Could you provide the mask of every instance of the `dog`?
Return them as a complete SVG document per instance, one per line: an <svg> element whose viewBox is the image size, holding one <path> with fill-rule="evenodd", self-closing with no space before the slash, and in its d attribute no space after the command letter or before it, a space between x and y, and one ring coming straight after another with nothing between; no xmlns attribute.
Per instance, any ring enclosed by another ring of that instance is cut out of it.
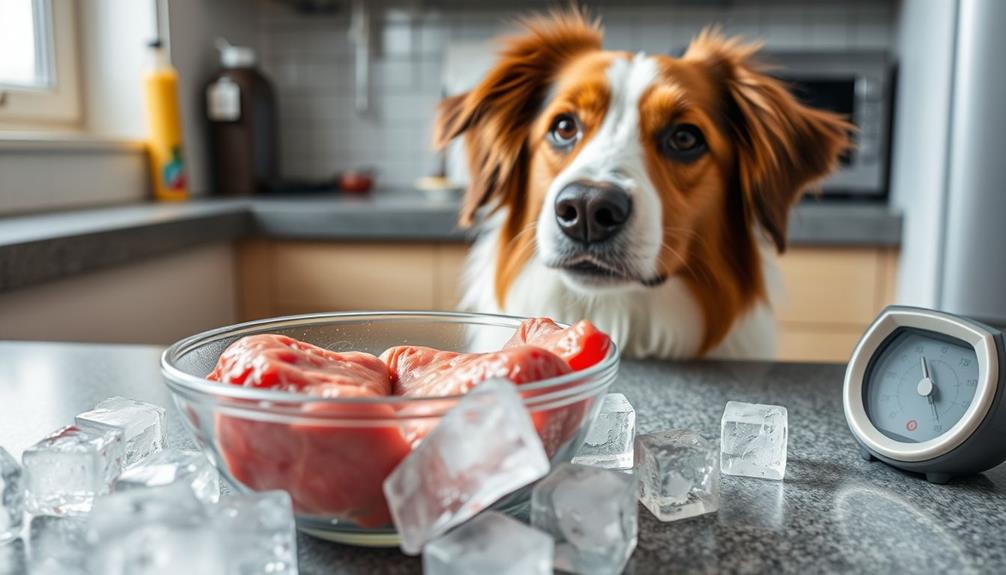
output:
<svg viewBox="0 0 1006 575"><path fill-rule="evenodd" d="M781 82L767 75L754 58L759 46L728 38L714 28L701 31L680 58L603 50L600 23L573 9L523 21L523 34L505 40L497 62L472 91L443 99L434 126L434 144L442 150L453 138L464 137L471 179L461 203L459 225L470 226L483 214L476 241L465 264L463 308L473 311L549 317L569 323L586 318L611 335L625 357L670 358L772 358L776 336L772 305L780 286L773 258L785 250L788 214L804 189L830 172L849 145L850 124L837 115L803 106Z"/></svg>

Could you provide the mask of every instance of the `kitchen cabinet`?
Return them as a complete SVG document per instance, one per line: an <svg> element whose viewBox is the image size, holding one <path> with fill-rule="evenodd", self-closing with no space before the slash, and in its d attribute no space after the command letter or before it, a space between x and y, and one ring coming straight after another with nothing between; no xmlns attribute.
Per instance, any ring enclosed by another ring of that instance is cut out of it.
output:
<svg viewBox="0 0 1006 575"><path fill-rule="evenodd" d="M896 271L898 251L891 248L855 248L795 247L779 259L779 269L783 280L784 294L777 306L777 316L779 323L778 357L783 360L798 361L846 361L859 338L880 310L894 301Z"/></svg>
<svg viewBox="0 0 1006 575"><path fill-rule="evenodd" d="M253 239L238 244L239 311L244 319L325 311L343 311L367 309L454 309L461 296L458 277L468 247L458 244L379 242L301 242Z"/></svg>
<svg viewBox="0 0 1006 575"><path fill-rule="evenodd" d="M390 242L317 242L252 239L238 243L239 310L243 320L286 314L367 309L455 309L461 296L459 279L468 246L454 243ZM846 361L857 340L878 311L893 300L897 250L886 248L855 248L793 247L778 262L786 295L777 303L779 323L779 359L807 361Z"/></svg>

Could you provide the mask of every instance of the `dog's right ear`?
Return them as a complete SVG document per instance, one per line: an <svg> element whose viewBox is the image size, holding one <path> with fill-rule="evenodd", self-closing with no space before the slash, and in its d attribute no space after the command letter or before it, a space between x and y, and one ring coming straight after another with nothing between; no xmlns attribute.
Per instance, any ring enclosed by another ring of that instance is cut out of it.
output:
<svg viewBox="0 0 1006 575"><path fill-rule="evenodd" d="M477 210L491 201L495 202L493 207L518 201L527 177L527 147L530 127L544 102L549 86L564 62L577 54L602 48L602 34L598 23L589 21L580 10L572 9L567 11L555 12L548 16L523 21L524 34L506 40L497 62L474 89L466 93L446 98L439 106L434 131L434 145L441 150L453 139L464 134L468 157L470 179L459 217L460 224L467 227L473 223Z"/></svg>
<svg viewBox="0 0 1006 575"><path fill-rule="evenodd" d="M702 63L710 75L721 84L727 105L726 119L737 149L738 178L748 221L756 221L774 243L779 253L785 252L789 212L807 185L825 176L837 165L840 155L850 147L849 135L855 127L839 116L827 111L810 108L799 102L783 83L767 74L755 61L758 44L745 44L736 38L728 39L716 28L704 29L689 47L683 58Z"/></svg>

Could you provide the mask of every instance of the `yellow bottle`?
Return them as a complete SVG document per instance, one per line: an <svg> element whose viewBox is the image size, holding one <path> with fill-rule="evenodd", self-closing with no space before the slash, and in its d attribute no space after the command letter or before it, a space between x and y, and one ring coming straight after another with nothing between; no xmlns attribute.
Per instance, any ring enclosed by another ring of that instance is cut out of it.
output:
<svg viewBox="0 0 1006 575"><path fill-rule="evenodd" d="M177 88L177 72L170 65L159 40L155 40L150 43L152 66L144 80L149 132L148 143L154 195L155 199L163 201L175 201L187 199L188 195L186 168L184 160L182 131Z"/></svg>

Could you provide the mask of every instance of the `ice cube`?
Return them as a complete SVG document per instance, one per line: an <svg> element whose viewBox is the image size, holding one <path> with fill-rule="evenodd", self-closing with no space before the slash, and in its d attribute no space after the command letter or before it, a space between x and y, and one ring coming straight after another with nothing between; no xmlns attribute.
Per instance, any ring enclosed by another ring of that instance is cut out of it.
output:
<svg viewBox="0 0 1006 575"><path fill-rule="evenodd" d="M100 432L118 430L122 432L125 446L125 459L124 466L129 466L162 449L164 445L165 410L158 406L121 397L112 397L97 404L93 410L77 415L75 419L75 425L80 428Z"/></svg>
<svg viewBox="0 0 1006 575"><path fill-rule="evenodd" d="M89 572L107 575L163 575L181 573L189 575L218 575L227 572L227 562L221 534L215 529L205 508L185 483L174 483L167 486L133 490L98 498L88 521L88 538L94 547L88 556Z"/></svg>
<svg viewBox="0 0 1006 575"><path fill-rule="evenodd" d="M122 469L123 453L122 432L117 430L100 433L69 426L53 433L33 446L24 451L22 458L25 477L25 502L28 512L37 515L72 515L88 513L96 496L108 493L112 482Z"/></svg>
<svg viewBox="0 0 1006 575"><path fill-rule="evenodd" d="M470 391L441 420L433 430L398 466L385 480L383 487L393 519L401 538L401 547L407 554L417 554L425 543L475 515L507 494L540 478L548 472L549 462L531 419L514 385L507 380L488 380Z"/></svg>
<svg viewBox="0 0 1006 575"><path fill-rule="evenodd" d="M668 521L683 519L715 511L719 508L720 480L717 448L691 430L673 430L637 436L635 442L635 468L640 480L639 499L659 520Z"/></svg>
<svg viewBox="0 0 1006 575"><path fill-rule="evenodd" d="M24 508L24 497L23 476L21 468L17 462L4 448L0 447L0 543L17 537L20 533L22 527Z"/></svg>
<svg viewBox="0 0 1006 575"><path fill-rule="evenodd" d="M555 568L582 574L597 574L620 573L634 550L637 542L637 486L635 475L596 467L565 463L560 465L533 489L531 501L531 525L551 535L555 541Z"/></svg>
<svg viewBox="0 0 1006 575"><path fill-rule="evenodd" d="M223 497L218 504L210 508L216 530L222 537L229 560L229 575L255 575L259 574L294 575L298 574L296 535L291 499L285 491L269 491L265 492Z"/></svg>
<svg viewBox="0 0 1006 575"><path fill-rule="evenodd" d="M114 483L114 492L121 492L139 488L164 486L176 483L183 483L189 486L198 499L206 503L213 503L218 501L220 497L219 473L204 454L198 451L172 449L168 448L156 453L123 472Z"/></svg>
<svg viewBox="0 0 1006 575"><path fill-rule="evenodd" d="M29 562L31 575L84 575L89 548L87 537L87 519L83 517L67 517L37 516L32 518L29 527Z"/></svg>
<svg viewBox="0 0 1006 575"><path fill-rule="evenodd" d="M552 575L553 541L549 535L526 525L499 512L486 511L443 536L430 542L423 550L423 575L480 575L489 573L503 575Z"/></svg>
<svg viewBox="0 0 1006 575"><path fill-rule="evenodd" d="M633 442L635 434L635 411L623 394L611 393L604 397L600 412L588 432L584 444L571 462L575 463L617 469L625 469L633 467Z"/></svg>
<svg viewBox="0 0 1006 575"><path fill-rule="evenodd" d="M7 574L23 574L28 573L29 568L28 563L25 542L21 539L17 539L0 545L0 573Z"/></svg>
<svg viewBox="0 0 1006 575"><path fill-rule="evenodd" d="M779 480L784 478L787 459L787 412L786 407L729 401L726 406L721 422L721 467L724 474Z"/></svg>

